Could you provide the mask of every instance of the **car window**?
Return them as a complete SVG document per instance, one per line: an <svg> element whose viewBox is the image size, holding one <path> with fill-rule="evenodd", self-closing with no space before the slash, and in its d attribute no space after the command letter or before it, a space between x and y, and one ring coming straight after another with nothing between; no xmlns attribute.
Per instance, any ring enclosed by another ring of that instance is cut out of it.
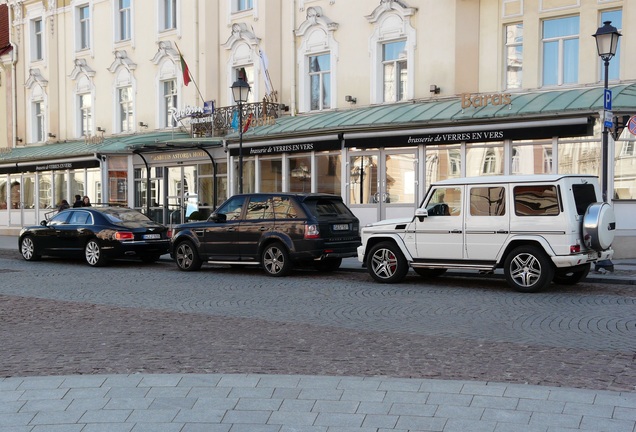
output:
<svg viewBox="0 0 636 432"><path fill-rule="evenodd" d="M49 220L48 224L51 225L59 225L67 223L67 221L71 212L67 211L64 211L57 214Z"/></svg>
<svg viewBox="0 0 636 432"><path fill-rule="evenodd" d="M429 216L459 216L461 213L461 188L455 187L439 187L434 190L432 195L426 206Z"/></svg>
<svg viewBox="0 0 636 432"><path fill-rule="evenodd" d="M322 217L348 216L354 216L342 201L335 199L321 198L319 199L313 199L305 200L305 205L312 215L319 219Z"/></svg>
<svg viewBox="0 0 636 432"><path fill-rule="evenodd" d="M239 220L241 217L242 208L245 201L245 196L237 196L229 199L223 204L219 208L215 213L218 214L222 214L226 216L226 220Z"/></svg>
<svg viewBox="0 0 636 432"><path fill-rule="evenodd" d="M518 186L514 188L514 200L515 214L522 216L553 216L559 214L559 203L556 185L534 185L532 186Z"/></svg>
<svg viewBox="0 0 636 432"><path fill-rule="evenodd" d="M137 211L123 208L118 208L114 207L112 208L104 209L102 213L109 221L113 223L132 222L146 222L150 220L147 216Z"/></svg>
<svg viewBox="0 0 636 432"><path fill-rule="evenodd" d="M92 220L89 212L81 211L73 211L72 213L71 211L71 216L68 221L69 224L78 225L83 225L87 224Z"/></svg>
<svg viewBox="0 0 636 432"><path fill-rule="evenodd" d="M590 184L572 184L572 189L575 201L578 216L579 215L584 215L589 205L597 201L596 196L594 185Z"/></svg>
<svg viewBox="0 0 636 432"><path fill-rule="evenodd" d="M473 216L501 216L505 215L505 188L500 186L492 187L484 187L473 187L470 191L470 214Z"/></svg>
<svg viewBox="0 0 636 432"><path fill-rule="evenodd" d="M302 212L297 206L294 201L289 197L274 196L272 199L272 205L274 210L275 218L278 219L296 219L303 216Z"/></svg>
<svg viewBox="0 0 636 432"><path fill-rule="evenodd" d="M273 219L274 215L273 206L270 197L265 195L261 195L257 196L254 196L250 198L245 217L246 220Z"/></svg>

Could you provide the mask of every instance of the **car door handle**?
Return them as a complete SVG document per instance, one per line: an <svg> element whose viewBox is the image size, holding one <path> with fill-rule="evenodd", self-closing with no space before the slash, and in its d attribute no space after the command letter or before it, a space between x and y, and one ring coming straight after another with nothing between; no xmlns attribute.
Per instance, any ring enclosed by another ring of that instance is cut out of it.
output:
<svg viewBox="0 0 636 432"><path fill-rule="evenodd" d="M450 233L462 233L462 230L458 229L453 229L455 230L451 230Z"/></svg>
<svg viewBox="0 0 636 432"><path fill-rule="evenodd" d="M228 232L234 232L236 229L233 227L229 227L225 230Z"/></svg>
<svg viewBox="0 0 636 432"><path fill-rule="evenodd" d="M268 229L269 228L263 226L259 228L259 231L267 231Z"/></svg>
<svg viewBox="0 0 636 432"><path fill-rule="evenodd" d="M501 229L503 230L499 230L495 232L498 234L507 234L510 232L506 230Z"/></svg>

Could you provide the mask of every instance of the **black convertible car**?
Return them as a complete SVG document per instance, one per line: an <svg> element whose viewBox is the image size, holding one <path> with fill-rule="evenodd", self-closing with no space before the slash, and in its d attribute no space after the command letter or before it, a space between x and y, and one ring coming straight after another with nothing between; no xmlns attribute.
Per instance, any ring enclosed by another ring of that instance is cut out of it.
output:
<svg viewBox="0 0 636 432"><path fill-rule="evenodd" d="M25 227L21 230L19 238L19 250L24 259L28 261L38 260L43 256L72 256L83 257L90 266L102 266L110 259L126 257L138 257L144 262L155 262L164 254L168 253L170 243L167 227L155 222L136 210L122 207L82 207L63 210L55 215L49 220L42 221L40 225Z"/></svg>

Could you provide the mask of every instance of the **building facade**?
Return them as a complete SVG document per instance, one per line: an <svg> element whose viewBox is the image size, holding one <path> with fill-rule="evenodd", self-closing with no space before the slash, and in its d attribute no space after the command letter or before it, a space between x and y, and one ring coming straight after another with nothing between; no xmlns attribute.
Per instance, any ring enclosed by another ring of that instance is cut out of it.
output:
<svg viewBox="0 0 636 432"><path fill-rule="evenodd" d="M167 224L208 213L227 196L237 192L241 170L243 191L309 191L341 194L363 223L412 214L432 181L451 177L503 174L574 173L608 174L607 194L616 209L619 232L615 245L619 256L636 256L631 240L636 234L636 222L631 221L636 193L635 138L629 120L636 112L636 60L627 54L636 43L636 34L622 24L636 19L636 4L628 0L223 0L213 2L201 0L0 0L7 9L11 54L2 56L0 101L4 101L7 149L0 154L0 208L0 228L9 230L41 220L62 199L87 194L95 202L116 202L140 209ZM609 136L609 163L602 160L604 69L592 35L607 20L622 33L615 58L610 61L608 78L613 97L613 124ZM243 77L251 87L248 99L237 108L230 86Z"/></svg>

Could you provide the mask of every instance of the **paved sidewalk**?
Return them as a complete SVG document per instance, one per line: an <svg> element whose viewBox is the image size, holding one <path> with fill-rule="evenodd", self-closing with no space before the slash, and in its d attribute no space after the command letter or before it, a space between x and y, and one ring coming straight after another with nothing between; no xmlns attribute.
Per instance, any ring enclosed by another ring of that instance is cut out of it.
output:
<svg viewBox="0 0 636 432"><path fill-rule="evenodd" d="M141 431L272 432L324 432L489 431L493 432L514 431L619 431L636 432L636 382L632 392L617 392L489 382L371 377L280 375L184 374L133 374L129 375L91 375L0 378L0 432L48 432ZM636 272L636 260L615 261L615 272L602 275L591 271L594 282L633 283ZM17 250L17 237L0 235L0 249ZM349 259L342 266L349 270L363 270L357 260Z"/></svg>

